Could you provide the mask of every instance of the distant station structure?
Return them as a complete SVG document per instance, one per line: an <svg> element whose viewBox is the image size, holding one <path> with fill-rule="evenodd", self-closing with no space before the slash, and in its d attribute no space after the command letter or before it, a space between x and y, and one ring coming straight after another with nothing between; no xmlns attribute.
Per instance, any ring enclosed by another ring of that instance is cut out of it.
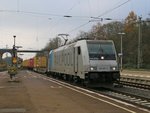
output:
<svg viewBox="0 0 150 113"><path fill-rule="evenodd" d="M0 49L0 62L2 59L3 54L7 52L11 54L12 56L12 49Z"/></svg>
<svg viewBox="0 0 150 113"><path fill-rule="evenodd" d="M17 53L19 52L23 53L21 52L25 53L23 52L28 53L43 53L48 54L48 52L47 51L33 50L19 50L17 49L23 47L21 46L16 46L15 42L16 43L15 37L16 39L16 36L12 36L14 37L14 43L12 49L6 49L8 48L4 49L0 49L0 61L2 61L2 57L5 52L6 54L6 52L11 54L12 58L12 63L15 64L16 64L17 58Z"/></svg>
<svg viewBox="0 0 150 113"><path fill-rule="evenodd" d="M7 52L11 54L13 57L13 54L14 50L12 49L0 49L0 62L2 59L3 54ZM23 53L21 52L30 53L43 53L44 52L45 53L47 51L34 50L16 50L17 54L19 52Z"/></svg>

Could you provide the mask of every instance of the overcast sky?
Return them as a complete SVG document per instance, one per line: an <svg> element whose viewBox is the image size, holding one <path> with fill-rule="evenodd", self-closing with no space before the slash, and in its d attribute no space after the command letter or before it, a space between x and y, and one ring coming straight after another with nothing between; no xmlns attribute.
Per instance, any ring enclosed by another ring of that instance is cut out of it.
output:
<svg viewBox="0 0 150 113"><path fill-rule="evenodd" d="M125 19L130 11L134 11L138 16L142 16L144 18L150 18L150 0L0 0L0 48L6 48L6 45L8 45L8 48L11 48L13 44L13 36L16 35L16 46L23 46L23 49L34 49L38 50L44 47L50 38L54 38L61 33L67 33L71 36L68 38L72 39L81 31L86 31L90 30L92 25L96 24L95 22L91 22L83 27L78 27L88 22L91 18L89 17L96 17L118 19ZM22 57L26 58L34 56L30 54L26 54ZM67 15L73 16L68 18L62 16ZM102 21L105 22L107 21Z"/></svg>

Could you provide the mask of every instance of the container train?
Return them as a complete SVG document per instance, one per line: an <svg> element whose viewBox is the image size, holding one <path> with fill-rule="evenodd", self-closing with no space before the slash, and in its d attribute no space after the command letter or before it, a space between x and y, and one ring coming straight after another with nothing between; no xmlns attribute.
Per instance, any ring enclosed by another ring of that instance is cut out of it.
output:
<svg viewBox="0 0 150 113"><path fill-rule="evenodd" d="M23 68L24 68L38 72L43 73L47 72L47 57L43 56L36 56L34 57L23 61L22 64Z"/></svg>
<svg viewBox="0 0 150 113"><path fill-rule="evenodd" d="M85 84L88 84L92 86L101 86L105 84L112 84L115 82L119 82L120 78L120 73L117 60L117 56L115 48L113 41L109 40L80 40L71 44L65 45L56 49L50 51L48 56L45 61L45 65L43 67L45 72L46 72L54 77L56 77L75 82L81 82ZM33 69L37 71L39 70L40 63L39 66L34 64ZM27 67L31 67L31 66L30 62L30 66L25 66ZM31 60L31 59L27 61L29 62ZM36 61L32 62L35 63L35 62Z"/></svg>

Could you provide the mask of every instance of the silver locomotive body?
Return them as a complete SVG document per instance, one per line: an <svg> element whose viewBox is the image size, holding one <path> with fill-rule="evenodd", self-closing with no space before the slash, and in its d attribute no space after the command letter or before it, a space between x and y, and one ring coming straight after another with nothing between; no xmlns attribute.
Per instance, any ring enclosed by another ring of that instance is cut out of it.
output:
<svg viewBox="0 0 150 113"><path fill-rule="evenodd" d="M109 40L81 40L72 44L66 45L54 50L50 51L49 58L48 67L48 71L54 75L54 76L63 78L64 79L74 81L83 81L84 83L95 84L110 83L114 83L115 81L119 81L120 76L118 67L117 58L117 57L113 41Z"/></svg>

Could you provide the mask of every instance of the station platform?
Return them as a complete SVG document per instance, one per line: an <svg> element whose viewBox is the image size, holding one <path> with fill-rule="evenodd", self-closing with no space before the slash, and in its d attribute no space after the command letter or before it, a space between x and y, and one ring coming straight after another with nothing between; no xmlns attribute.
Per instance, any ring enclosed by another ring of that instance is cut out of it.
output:
<svg viewBox="0 0 150 113"><path fill-rule="evenodd" d="M139 78L143 79L150 80L150 71L141 70L137 71L139 70L124 70L120 72L121 74L121 76L127 76Z"/></svg>

